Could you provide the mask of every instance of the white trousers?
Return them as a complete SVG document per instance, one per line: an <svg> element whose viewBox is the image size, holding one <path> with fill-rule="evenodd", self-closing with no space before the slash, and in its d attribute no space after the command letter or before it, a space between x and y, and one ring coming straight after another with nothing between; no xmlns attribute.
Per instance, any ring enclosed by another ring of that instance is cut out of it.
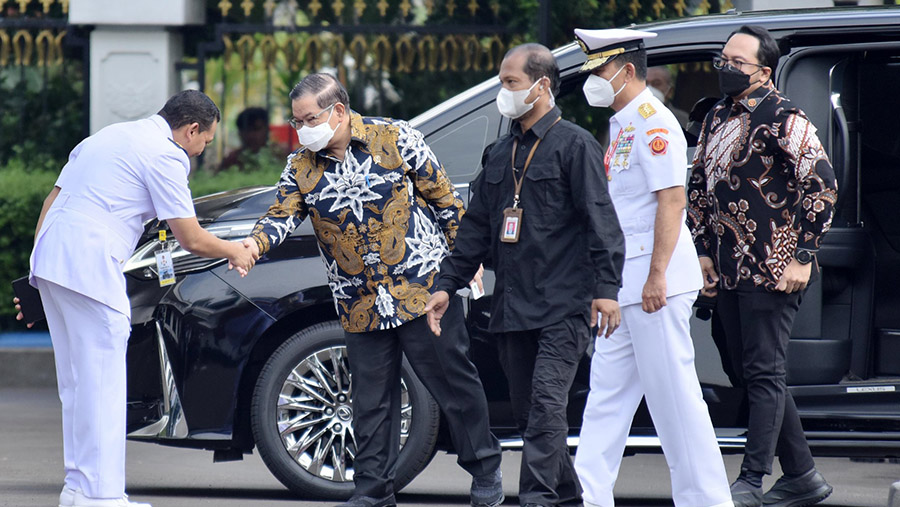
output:
<svg viewBox="0 0 900 507"><path fill-rule="evenodd" d="M585 506L614 506L613 491L633 417L643 396L645 397L670 470L674 504L679 507L732 506L732 500L722 457L694 367L694 350L690 335L689 320L696 293L667 297L667 306L652 314L644 313L639 303L622 307L622 324L609 339L597 336L592 360L590 387L575 462L576 471L584 490L583 497Z"/></svg>
<svg viewBox="0 0 900 507"><path fill-rule="evenodd" d="M102 499L123 497L125 488L126 364L126 349L130 331L129 317L93 299L51 282L38 278L37 282L49 327L54 351L59 392L62 408L63 443L66 487L81 491L85 497Z"/></svg>

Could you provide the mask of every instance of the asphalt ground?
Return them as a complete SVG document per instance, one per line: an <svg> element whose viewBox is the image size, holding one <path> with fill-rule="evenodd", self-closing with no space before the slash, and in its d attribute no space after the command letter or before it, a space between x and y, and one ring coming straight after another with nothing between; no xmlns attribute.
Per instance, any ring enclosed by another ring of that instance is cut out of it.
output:
<svg viewBox="0 0 900 507"><path fill-rule="evenodd" d="M153 507L214 506L322 506L336 503L297 499L272 476L256 454L247 456L244 461L213 464L211 452L181 449L137 442L128 442L127 482L129 493L134 500L152 503ZM53 388L0 388L0 506L55 506L63 479L59 400ZM887 505L889 486L900 478L900 465L888 462L855 462L845 458L818 458L818 467L835 488L834 494L822 505L871 507ZM468 505L469 476L455 464L455 456L439 453L427 469L396 497L401 505L441 506ZM660 454L625 457L616 489L617 504L621 506L672 506L667 465ZM506 452L502 461L507 505L517 505L516 490L520 452ZM740 468L740 455L730 455L725 457L729 478L735 477ZM780 475L777 468L775 476L766 478L766 488Z"/></svg>

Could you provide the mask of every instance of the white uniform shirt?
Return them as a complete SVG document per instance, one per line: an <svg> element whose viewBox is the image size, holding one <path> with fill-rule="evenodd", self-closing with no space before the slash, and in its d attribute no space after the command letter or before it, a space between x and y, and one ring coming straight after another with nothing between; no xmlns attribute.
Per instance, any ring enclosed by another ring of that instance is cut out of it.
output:
<svg viewBox="0 0 900 507"><path fill-rule="evenodd" d="M130 257L143 230L143 223L155 216L162 219L191 217L195 215L188 183L190 164L187 153L172 140L172 130L161 116L155 115L147 119L110 125L83 141L74 148L56 183L62 189L46 216L36 239L31 258L31 275L57 284L101 302L130 317L130 307L122 268L125 261Z"/></svg>
<svg viewBox="0 0 900 507"><path fill-rule="evenodd" d="M605 158L609 179L609 193L615 206L626 241L626 258L623 274L623 285L617 297L621 306L640 303L643 287L647 280L654 243L654 229L657 207L657 199L653 192L675 186L685 187L687 173L686 142L677 118L647 88L610 119L610 143ZM702 277L697 254L682 215L680 234L666 272L667 297L699 290L702 286Z"/></svg>

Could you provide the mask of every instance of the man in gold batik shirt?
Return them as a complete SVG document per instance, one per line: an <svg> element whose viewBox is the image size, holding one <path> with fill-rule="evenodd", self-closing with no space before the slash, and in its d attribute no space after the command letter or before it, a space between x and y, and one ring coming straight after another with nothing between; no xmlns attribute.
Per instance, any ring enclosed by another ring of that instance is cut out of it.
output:
<svg viewBox="0 0 900 507"><path fill-rule="evenodd" d="M276 202L258 222L246 244L263 255L283 242L308 215L312 220L340 320L344 329L353 383L353 427L358 451L353 462L355 494L345 506L378 507L395 504L393 484L399 447L401 352L405 354L417 375L441 407L461 466L473 475L471 505L493 507L503 502L499 441L490 433L486 399L476 368L466 356L469 341L461 301L456 297L451 310L451 332L435 337L427 324L424 310L437 276L440 263L453 247L464 204L421 133L404 121L361 116L349 109L349 96L339 81L327 74L310 74L292 90L292 126L297 129L302 148L290 155L277 189Z"/></svg>

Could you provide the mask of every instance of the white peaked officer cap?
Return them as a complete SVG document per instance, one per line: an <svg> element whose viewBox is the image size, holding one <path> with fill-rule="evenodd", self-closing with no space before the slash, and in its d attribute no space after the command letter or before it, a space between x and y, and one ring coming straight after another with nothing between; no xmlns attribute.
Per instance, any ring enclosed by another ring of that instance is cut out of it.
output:
<svg viewBox="0 0 900 507"><path fill-rule="evenodd" d="M656 37L657 33L627 29L596 29L592 30L576 28L575 33L576 41L587 56L587 60L580 71L589 71L601 66L617 55L643 48L643 40Z"/></svg>

